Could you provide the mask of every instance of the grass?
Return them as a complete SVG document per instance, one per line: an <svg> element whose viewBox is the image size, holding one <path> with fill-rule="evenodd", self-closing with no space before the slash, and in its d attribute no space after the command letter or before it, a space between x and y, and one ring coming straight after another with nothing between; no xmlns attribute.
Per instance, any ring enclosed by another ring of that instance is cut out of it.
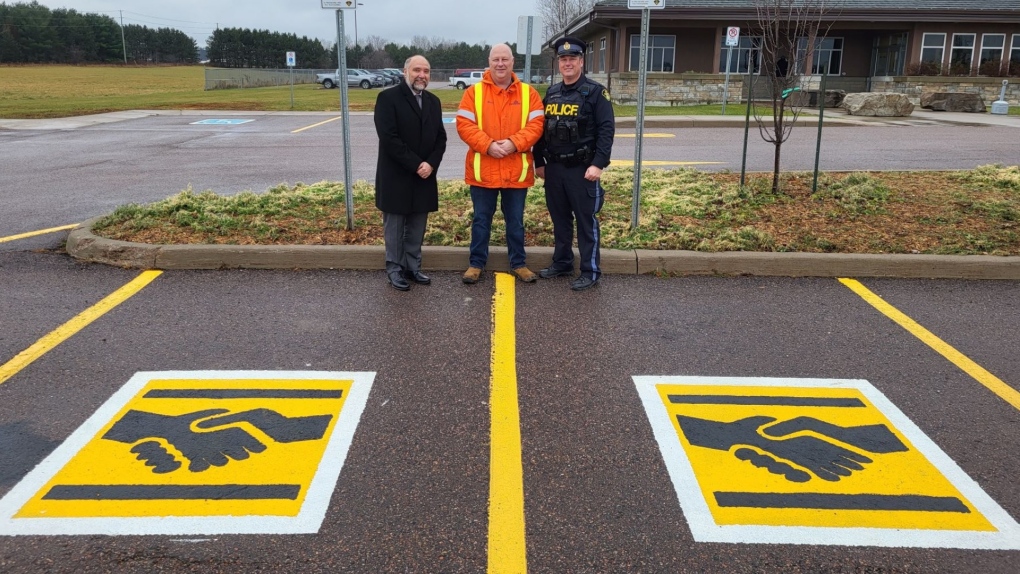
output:
<svg viewBox="0 0 1020 574"><path fill-rule="evenodd" d="M20 119L65 117L135 109L194 109L256 111L339 111L339 90L327 90L316 84L300 84L293 87L294 106L291 107L291 86L204 91L204 66L159 67L103 66L54 66L0 66L0 102L0 118ZM678 115L721 115L721 104L684 106L646 106L645 116ZM372 111L379 89L365 90L353 88L348 91L351 111ZM456 111L463 92L452 89L434 90L446 111ZM617 117L634 117L638 113L635 105L613 105ZM726 116L741 116L746 113L743 104L727 105ZM1010 115L1020 115L1020 106L1011 106ZM433 78L433 85L445 85L445 78ZM548 86L536 86L543 95Z"/></svg>
<svg viewBox="0 0 1020 574"><path fill-rule="evenodd" d="M966 254L1020 255L1020 167L986 166L970 171L944 172L893 172L822 174L816 193L811 191L811 173L785 173L780 194L771 193L771 175L752 175L742 189L737 175L684 169L643 171L639 226L631 230L632 168L610 168L602 175L607 194L601 217L602 246L617 249L681 249L703 251ZM346 218L343 183L330 182L278 186L263 193L246 192L228 197L190 190L151 205L125 205L99 222L94 230L104 237L150 243L383 245L381 218L374 206L374 190L368 182L354 183L354 231L344 229ZM472 211L469 189L462 182L444 181L440 183L440 211L430 215L425 244L468 246ZM526 246L552 246L552 228L540 186L531 189L525 206ZM505 229L497 212L492 242L500 242Z"/></svg>

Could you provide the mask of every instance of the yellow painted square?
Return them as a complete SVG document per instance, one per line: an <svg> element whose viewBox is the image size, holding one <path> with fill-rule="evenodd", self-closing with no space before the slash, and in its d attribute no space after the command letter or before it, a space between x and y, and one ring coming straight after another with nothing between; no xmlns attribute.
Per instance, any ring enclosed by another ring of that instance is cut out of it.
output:
<svg viewBox="0 0 1020 574"><path fill-rule="evenodd" d="M352 387L353 380L244 378L236 379L154 379L149 381L15 514L14 518L101 517L128 517L297 516ZM143 413L165 423L165 428L186 429L176 433L201 446L206 432L244 439L242 447L265 448L260 452L246 451L247 458L227 458L224 465L195 470L185 453L164 437L141 436L131 444L103 437L130 412ZM98 487L120 489L136 487L150 491L195 492L194 487L212 487L223 493L244 489L275 488L282 485L296 494L292 497L243 499L183 498L128 500L111 498L59 500L47 498L47 494L66 487ZM173 471L157 472L130 449L142 443L157 443L181 465ZM322 435L296 438L280 429L293 422L318 421L314 430ZM191 391L205 391L221 390L226 398L190 398L174 396ZM236 396L250 391L287 395L275 398ZM293 391L309 391L309 398L295 398ZM289 437L283 442L274 439L270 433ZM218 425L217 419L232 421ZM159 393L170 398L155 398Z"/></svg>
<svg viewBox="0 0 1020 574"><path fill-rule="evenodd" d="M860 390L849 388L716 385L683 385L659 384L657 390L716 525L740 525L889 528L935 530L996 531L994 526L890 421ZM898 501L907 497L957 499L963 508L953 511L869 509L816 509L795 507L721 506L716 498L719 493L749 493L753 495L805 495L809 497L852 494L851 498L871 497ZM902 446L902 451L875 453L811 429L770 437L764 433L769 427L790 421L793 428L808 419L848 429L878 425L885 426ZM792 446L791 438L818 448L822 453L850 451L863 467L835 480L826 480L806 466L774 454L769 448L799 454ZM858 407L757 404L742 397L761 397L764 403L772 397L859 401ZM695 445L685 433L677 416L682 416L691 429L723 429L726 440L709 447ZM789 475L798 477L798 482L737 457L738 452L747 459L749 451L759 456L755 460L771 463L766 456L784 464ZM738 442L725 449L717 448L738 435L765 448ZM681 397L687 402L672 402L670 395ZM720 402L708 397L724 397ZM746 434L750 428L757 437Z"/></svg>

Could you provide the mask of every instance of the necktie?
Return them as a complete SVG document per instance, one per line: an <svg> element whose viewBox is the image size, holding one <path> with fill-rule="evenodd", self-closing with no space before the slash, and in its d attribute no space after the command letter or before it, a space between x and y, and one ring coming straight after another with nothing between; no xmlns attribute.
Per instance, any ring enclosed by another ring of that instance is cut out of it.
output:
<svg viewBox="0 0 1020 574"><path fill-rule="evenodd" d="M422 109L422 97L421 93L416 93L415 96L420 109L421 107Z"/></svg>

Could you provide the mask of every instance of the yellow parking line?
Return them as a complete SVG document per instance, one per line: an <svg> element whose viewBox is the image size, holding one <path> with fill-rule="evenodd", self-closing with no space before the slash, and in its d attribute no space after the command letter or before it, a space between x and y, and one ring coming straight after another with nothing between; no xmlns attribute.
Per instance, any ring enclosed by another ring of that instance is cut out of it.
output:
<svg viewBox="0 0 1020 574"><path fill-rule="evenodd" d="M1015 408L1020 409L1020 392L1014 389L907 316L886 302L857 281L852 279L840 278L840 282L849 288L870 304L944 357Z"/></svg>
<svg viewBox="0 0 1020 574"><path fill-rule="evenodd" d="M8 242L40 235L72 229L78 226L80 224L72 224L63 226L23 233L21 234L4 237L0 237L0 243Z"/></svg>
<svg viewBox="0 0 1020 574"><path fill-rule="evenodd" d="M309 126L308 126L291 131L292 134L297 133L320 126L334 121L342 119L342 116L338 116Z"/></svg>
<svg viewBox="0 0 1020 574"><path fill-rule="evenodd" d="M40 357L100 317L138 292L160 275L162 271L150 270L144 272L128 283L42 338L28 348L0 367L0 385Z"/></svg>
<svg viewBox="0 0 1020 574"><path fill-rule="evenodd" d="M496 290L493 300L493 321L491 343L491 372L490 377L491 399L490 474L488 536L488 573L522 573L527 572L525 538L524 499L522 453L516 369L514 277L504 273L496 273Z"/></svg>
<svg viewBox="0 0 1020 574"><path fill-rule="evenodd" d="M642 138L672 138L676 137L675 134L663 133L646 133L642 134ZM633 134L629 133L616 133L614 137L631 138L636 138L636 133Z"/></svg>

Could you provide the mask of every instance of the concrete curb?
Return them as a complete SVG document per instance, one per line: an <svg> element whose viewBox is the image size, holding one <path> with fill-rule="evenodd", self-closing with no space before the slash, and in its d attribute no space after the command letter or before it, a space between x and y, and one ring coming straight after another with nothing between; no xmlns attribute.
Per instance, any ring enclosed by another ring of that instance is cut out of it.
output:
<svg viewBox="0 0 1020 574"><path fill-rule="evenodd" d="M607 274L742 275L797 277L880 277L1020 280L1020 257L852 254L745 252L707 252L603 249L601 253L602 267ZM242 246L232 245L153 245L111 240L94 235L91 230L97 218L88 221L70 232L66 246L67 252L78 260L129 268L175 270L220 269L329 269L382 270L385 260L383 246L295 245ZM467 267L468 249L461 247L425 246L422 251L425 270L460 271ZM551 263L552 247L528 247L529 267L539 269ZM509 269L506 247L492 247L487 268L495 270Z"/></svg>

